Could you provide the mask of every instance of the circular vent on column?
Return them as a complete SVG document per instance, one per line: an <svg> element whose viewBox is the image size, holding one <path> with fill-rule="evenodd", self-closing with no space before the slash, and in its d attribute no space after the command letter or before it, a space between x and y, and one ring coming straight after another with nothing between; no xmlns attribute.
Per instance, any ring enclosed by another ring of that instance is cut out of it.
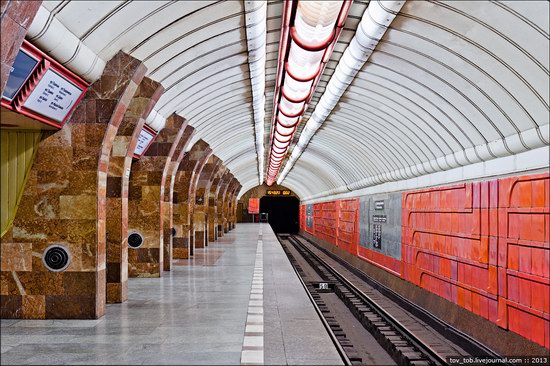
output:
<svg viewBox="0 0 550 366"><path fill-rule="evenodd" d="M65 270L69 266L71 259L68 249L63 246L59 245L50 245L45 251L42 260L46 268L51 271L58 272Z"/></svg>
<svg viewBox="0 0 550 366"><path fill-rule="evenodd" d="M128 246L132 248L136 249L142 246L144 239L143 241L143 237L140 233L136 232L134 232L130 234L128 238Z"/></svg>

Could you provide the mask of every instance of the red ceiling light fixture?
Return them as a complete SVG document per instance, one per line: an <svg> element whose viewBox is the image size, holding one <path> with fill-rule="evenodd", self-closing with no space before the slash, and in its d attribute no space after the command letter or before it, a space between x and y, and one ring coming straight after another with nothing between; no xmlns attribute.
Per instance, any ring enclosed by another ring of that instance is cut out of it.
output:
<svg viewBox="0 0 550 366"><path fill-rule="evenodd" d="M278 68L274 98L270 148L267 173L267 184L272 185L276 178L298 125L312 97L319 80L330 57L346 20L352 0L327 1L287 0L284 4L278 63Z"/></svg>

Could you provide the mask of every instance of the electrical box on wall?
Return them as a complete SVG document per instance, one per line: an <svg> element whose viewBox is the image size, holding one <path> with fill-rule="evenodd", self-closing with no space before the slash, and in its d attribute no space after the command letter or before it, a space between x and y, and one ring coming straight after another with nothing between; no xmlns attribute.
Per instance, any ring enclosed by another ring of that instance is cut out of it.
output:
<svg viewBox="0 0 550 366"><path fill-rule="evenodd" d="M45 129L60 129L83 97L89 84L35 47L28 42L24 41L13 64L1 99L2 111L2 128Z"/></svg>

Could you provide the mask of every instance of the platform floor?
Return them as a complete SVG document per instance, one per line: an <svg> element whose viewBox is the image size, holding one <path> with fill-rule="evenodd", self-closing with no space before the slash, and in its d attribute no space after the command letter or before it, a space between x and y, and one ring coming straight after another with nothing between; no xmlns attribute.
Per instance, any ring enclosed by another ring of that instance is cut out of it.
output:
<svg viewBox="0 0 550 366"><path fill-rule="evenodd" d="M161 279L131 279L129 283L129 301L123 304L108 305L104 317L97 320L1 320L1 364L191 364L274 364L278 365L319 364L337 365L341 363L337 352L269 225L265 224L238 224L237 228L203 250L197 250L196 257L188 261L179 261L172 272L165 272Z"/></svg>

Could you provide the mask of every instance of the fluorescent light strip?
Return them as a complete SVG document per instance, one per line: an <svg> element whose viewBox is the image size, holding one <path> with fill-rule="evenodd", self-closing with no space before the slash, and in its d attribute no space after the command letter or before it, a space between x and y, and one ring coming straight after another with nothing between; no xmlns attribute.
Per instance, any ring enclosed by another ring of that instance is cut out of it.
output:
<svg viewBox="0 0 550 366"><path fill-rule="evenodd" d="M277 181L280 185L284 180L309 143L311 139L327 118L359 71L366 62L385 33L391 23L404 4L404 0L399 1L371 1L361 20L354 37L345 51L338 64L334 73L328 83L326 89L301 134L300 138Z"/></svg>
<svg viewBox="0 0 550 366"><path fill-rule="evenodd" d="M284 6L279 54L279 60L272 121L271 142L267 179L267 185L273 185L298 125L312 97L317 84L332 53L333 48L340 34L351 5L351 0L325 1L308 1L302 0L298 2L293 21L292 19L293 1L286 1Z"/></svg>

